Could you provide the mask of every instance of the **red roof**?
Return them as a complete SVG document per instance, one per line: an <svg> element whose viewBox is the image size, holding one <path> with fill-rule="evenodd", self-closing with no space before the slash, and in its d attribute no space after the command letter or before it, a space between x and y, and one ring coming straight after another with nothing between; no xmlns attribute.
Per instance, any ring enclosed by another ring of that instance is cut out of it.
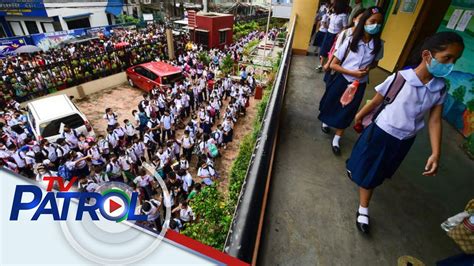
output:
<svg viewBox="0 0 474 266"><path fill-rule="evenodd" d="M140 66L142 66L150 70L161 77L177 73L181 73L182 69L178 67L159 61L161 62L151 62L140 64Z"/></svg>

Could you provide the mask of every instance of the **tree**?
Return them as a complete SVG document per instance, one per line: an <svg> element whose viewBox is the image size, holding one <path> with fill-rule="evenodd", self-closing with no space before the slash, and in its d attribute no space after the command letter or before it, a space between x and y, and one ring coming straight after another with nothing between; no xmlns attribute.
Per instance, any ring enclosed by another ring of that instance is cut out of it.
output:
<svg viewBox="0 0 474 266"><path fill-rule="evenodd" d="M464 102L464 98L466 93L466 87L462 85L457 88L456 88L452 94L453 98L457 101L461 102L462 103Z"/></svg>
<svg viewBox="0 0 474 266"><path fill-rule="evenodd" d="M138 24L140 21L140 19L132 17L127 15L122 14L117 17L117 23L120 24Z"/></svg>
<svg viewBox="0 0 474 266"><path fill-rule="evenodd" d="M229 74L232 70L233 68L234 62L231 57L229 53L222 61L221 65L221 69L224 74Z"/></svg>

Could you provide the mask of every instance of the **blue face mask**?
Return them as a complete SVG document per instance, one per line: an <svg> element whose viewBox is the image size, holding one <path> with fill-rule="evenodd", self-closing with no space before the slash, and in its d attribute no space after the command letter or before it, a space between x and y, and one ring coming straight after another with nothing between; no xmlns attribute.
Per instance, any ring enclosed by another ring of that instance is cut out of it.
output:
<svg viewBox="0 0 474 266"><path fill-rule="evenodd" d="M370 25L366 25L365 24L364 29L368 34L373 35L379 33L380 29L381 29L381 25L379 24L368 24Z"/></svg>
<svg viewBox="0 0 474 266"><path fill-rule="evenodd" d="M427 68L428 70L433 76L438 77L445 77L450 74L454 67L454 64L452 63L445 64L441 63L432 56L431 55L432 58L430 64L427 63Z"/></svg>

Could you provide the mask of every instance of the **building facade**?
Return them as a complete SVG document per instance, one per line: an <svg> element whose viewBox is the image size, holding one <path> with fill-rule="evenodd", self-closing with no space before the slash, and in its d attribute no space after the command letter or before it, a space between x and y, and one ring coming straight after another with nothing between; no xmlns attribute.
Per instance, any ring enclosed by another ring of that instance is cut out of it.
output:
<svg viewBox="0 0 474 266"><path fill-rule="evenodd" d="M61 0L2 0L0 3L0 38L7 37L20 36L43 33L109 25L115 24L116 18L122 14L137 17L141 17L140 4L139 0L75 0L71 1Z"/></svg>

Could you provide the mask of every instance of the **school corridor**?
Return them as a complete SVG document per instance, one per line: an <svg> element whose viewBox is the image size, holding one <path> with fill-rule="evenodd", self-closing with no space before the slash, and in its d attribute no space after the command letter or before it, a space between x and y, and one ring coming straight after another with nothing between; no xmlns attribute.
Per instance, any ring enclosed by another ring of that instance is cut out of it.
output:
<svg viewBox="0 0 474 266"><path fill-rule="evenodd" d="M351 127L341 141L342 156L336 158L331 151L331 135L326 135L320 131L320 123L317 119L319 101L324 91L322 74L316 72L316 56L293 56L283 110L281 116L277 148L273 168L269 196L260 248L258 265L396 265L399 256L410 255L422 260L426 265L433 265L436 261L460 253L457 247L439 226L447 218L462 211L469 199L473 197L474 179L474 164L461 150L462 137L448 124L444 122L441 167L436 177L425 177L421 175L430 151L429 141L426 129L419 134L411 151L395 176L376 190L370 208L371 235L363 236L355 226L356 210L358 206L357 187L346 176L345 163L357 138L355 131ZM373 70L365 97L373 96L373 86L385 79L387 74L380 70Z"/></svg>

